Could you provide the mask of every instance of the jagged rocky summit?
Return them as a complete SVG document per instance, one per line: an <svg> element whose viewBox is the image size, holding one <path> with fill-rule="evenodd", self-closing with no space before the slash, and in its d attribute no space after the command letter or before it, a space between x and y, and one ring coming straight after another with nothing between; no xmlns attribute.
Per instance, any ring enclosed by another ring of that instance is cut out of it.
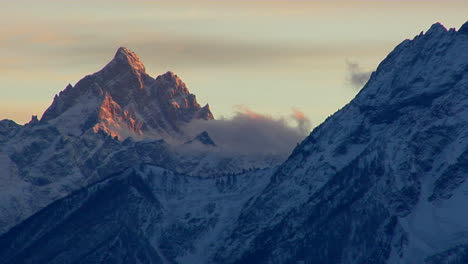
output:
<svg viewBox="0 0 468 264"><path fill-rule="evenodd" d="M43 115L40 122L54 124L61 132L79 135L91 129L95 132L102 130L109 135L117 137L122 140L128 137L140 138L144 136L166 138L177 137L183 134L181 127L193 120L200 119L209 120L214 118L207 103L203 108L198 104L195 95L191 94L182 80L172 72L168 72L154 79L146 73L145 67L136 54L128 49L121 47L116 53L114 58L101 70L80 80L74 87L69 85L55 97L52 104Z"/></svg>

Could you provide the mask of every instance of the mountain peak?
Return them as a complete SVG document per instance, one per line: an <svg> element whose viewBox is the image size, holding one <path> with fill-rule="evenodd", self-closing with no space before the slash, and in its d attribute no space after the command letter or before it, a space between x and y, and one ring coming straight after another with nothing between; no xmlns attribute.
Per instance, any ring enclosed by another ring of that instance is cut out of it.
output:
<svg viewBox="0 0 468 264"><path fill-rule="evenodd" d="M203 132L198 135L197 135L195 139L206 145L215 146L217 145L215 143L210 136L207 131L203 131Z"/></svg>
<svg viewBox="0 0 468 264"><path fill-rule="evenodd" d="M171 83L176 86L184 84L180 77L173 72L171 71L167 71L167 72L161 75L157 76L156 80L162 81L166 83Z"/></svg>
<svg viewBox="0 0 468 264"><path fill-rule="evenodd" d="M197 142L202 144L202 145L214 147L218 146L216 144L210 136L208 132L207 131L203 131L191 140L186 142L185 144L191 144Z"/></svg>
<svg viewBox="0 0 468 264"><path fill-rule="evenodd" d="M167 78L178 78L178 77L175 73L171 71L167 71L167 72L161 75L162 77Z"/></svg>
<svg viewBox="0 0 468 264"><path fill-rule="evenodd" d="M116 53L116 55L122 54L126 56L128 56L132 54L136 54L129 49L125 47L119 47Z"/></svg>
<svg viewBox="0 0 468 264"><path fill-rule="evenodd" d="M468 21L467 21L459 28L458 33L464 34L468 35Z"/></svg>
<svg viewBox="0 0 468 264"><path fill-rule="evenodd" d="M145 72L146 70L144 65L141 61L139 57L134 52L129 49L124 47L120 47L117 51L115 55L113 60L108 64L108 66L112 64L113 63L120 64L124 64L129 66L134 69L138 72Z"/></svg>
<svg viewBox="0 0 468 264"><path fill-rule="evenodd" d="M144 65L134 52L124 47L120 47L115 54L114 58L101 70L80 80L74 87L70 85L55 98L52 104L43 115L41 122L52 121L59 126L62 131L79 135L92 128L94 132L101 130L110 135L123 139L129 136L135 136L139 138L146 133L153 136L164 137L177 137L182 135L181 126L195 119L212 120L213 116L208 106L203 107L199 105L194 94L191 94L186 85L177 75L170 71L159 76L155 79L146 73Z"/></svg>
<svg viewBox="0 0 468 264"><path fill-rule="evenodd" d="M437 22L432 25L426 33L427 34L434 34L447 32L447 28L439 22Z"/></svg>
<svg viewBox="0 0 468 264"><path fill-rule="evenodd" d="M188 94L190 93L186 85L179 76L174 73L170 71L158 76L156 80L160 85L161 83L160 87L162 87L161 92L165 93L168 92L173 96L180 93L184 94Z"/></svg>
<svg viewBox="0 0 468 264"><path fill-rule="evenodd" d="M146 72L145 66L134 52L124 47L120 47L116 52L113 59L99 71L93 74L93 78L99 79L100 85L102 88L110 92L114 98L120 103L128 100L129 91L134 90L140 90L144 88L146 82L152 79Z"/></svg>

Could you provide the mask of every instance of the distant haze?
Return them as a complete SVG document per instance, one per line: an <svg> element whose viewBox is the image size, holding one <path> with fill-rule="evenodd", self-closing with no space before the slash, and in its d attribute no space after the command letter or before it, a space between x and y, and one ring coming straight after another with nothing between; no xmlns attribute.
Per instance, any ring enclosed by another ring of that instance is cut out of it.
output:
<svg viewBox="0 0 468 264"><path fill-rule="evenodd" d="M254 111L277 118L291 116L291 109L301 109L315 126L354 97L358 89L349 89L355 82L349 82L349 61L359 66L359 74L373 71L381 60L403 39L413 37L438 20L447 27L460 27L467 18L468 1L170 1L46 1L1 1L0 20L0 119L12 119L20 123L26 123L32 115L41 115L55 95L69 83L73 84L86 75L98 71L110 60L119 46L125 46L136 52L145 64L149 74L156 76L169 70L178 74L202 104L209 103L215 117L238 118L235 105L243 105ZM300 125L300 129L310 128L305 118ZM357 75L360 87L366 79L361 75ZM301 121L301 115L294 112L293 117Z"/></svg>

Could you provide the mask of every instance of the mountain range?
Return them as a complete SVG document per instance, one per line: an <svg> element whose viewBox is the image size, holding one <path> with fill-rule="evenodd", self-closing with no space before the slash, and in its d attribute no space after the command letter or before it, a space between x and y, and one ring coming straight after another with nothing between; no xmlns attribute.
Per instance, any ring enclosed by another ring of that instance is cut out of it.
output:
<svg viewBox="0 0 468 264"><path fill-rule="evenodd" d="M0 222L3 234L0 238L0 263L319 263L324 264L399 263L456 264L468 263L468 181L468 21L457 31L436 23L426 32L400 43L381 63L354 99L316 128L298 145L283 163L272 157L246 161L247 157L220 157L216 153L217 144L205 130L193 138L186 138L183 127L194 120L212 120L213 116L208 106L201 107L182 81L170 71L154 79L145 73L144 66L133 52L121 47L111 62L100 71L81 80L74 87L70 85L55 98L40 120L35 118L23 127L9 120L0 121ZM181 152L176 150L196 143L206 147L202 152Z"/></svg>

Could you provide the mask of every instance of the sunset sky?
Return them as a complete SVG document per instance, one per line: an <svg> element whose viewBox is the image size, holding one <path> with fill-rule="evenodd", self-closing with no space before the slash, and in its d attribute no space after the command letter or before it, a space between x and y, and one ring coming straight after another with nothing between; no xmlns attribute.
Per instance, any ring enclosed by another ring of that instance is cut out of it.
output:
<svg viewBox="0 0 468 264"><path fill-rule="evenodd" d="M468 18L468 1L197 1L0 1L0 119L12 119L21 124L29 121L32 115L41 115L50 104L54 96L69 83L73 84L86 75L98 71L113 57L118 47L125 46L138 54L146 66L147 72L154 77L169 70L179 75L201 104L209 103L216 118L231 116L234 110L240 106L273 116L290 116L294 109L302 111L317 125L352 99L358 91L359 85L353 85L350 79L350 70L357 74L373 71L381 60L400 42L427 30L435 22L440 22L448 28L459 28Z"/></svg>

